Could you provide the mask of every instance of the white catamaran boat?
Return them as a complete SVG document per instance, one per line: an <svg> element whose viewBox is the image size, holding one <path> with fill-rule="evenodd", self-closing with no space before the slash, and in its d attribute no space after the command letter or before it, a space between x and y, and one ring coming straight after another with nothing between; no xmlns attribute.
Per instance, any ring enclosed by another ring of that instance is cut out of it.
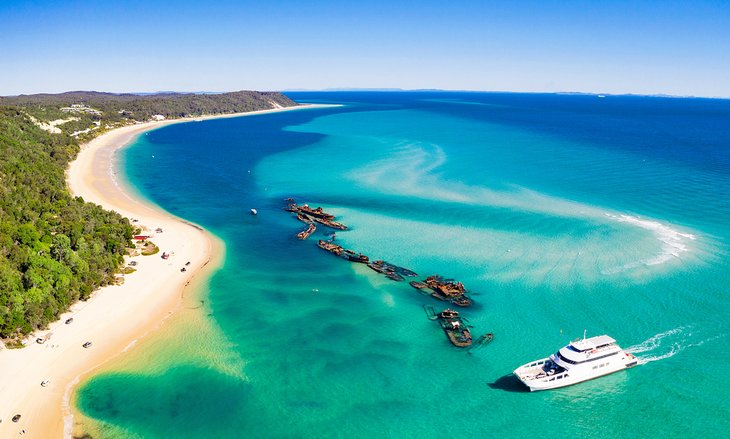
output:
<svg viewBox="0 0 730 439"><path fill-rule="evenodd" d="M606 335L585 338L572 342L547 358L537 360L519 367L513 373L532 391L544 390L567 386L619 371L637 365L637 359L631 354L626 352L619 347L614 339Z"/></svg>

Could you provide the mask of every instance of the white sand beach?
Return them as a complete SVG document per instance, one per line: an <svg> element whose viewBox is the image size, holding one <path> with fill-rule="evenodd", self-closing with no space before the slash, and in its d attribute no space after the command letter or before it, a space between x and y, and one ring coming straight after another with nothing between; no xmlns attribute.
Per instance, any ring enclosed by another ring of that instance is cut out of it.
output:
<svg viewBox="0 0 730 439"><path fill-rule="evenodd" d="M108 132L86 144L67 172L67 183L72 193L135 220L134 224L143 228L142 234L151 236L150 240L160 247L160 253L150 256L126 257L127 261L137 261L136 272L126 275L123 285L109 286L96 291L88 301L78 303L47 329L34 333L25 349L0 349L0 438L18 437L49 438L70 437L72 425L69 401L74 387L83 376L126 351L134 341L155 331L179 306L186 287L194 276L199 276L205 267L208 273L215 268L209 261L223 251L222 243L210 234L142 200L134 198L116 179L112 161L114 151L130 143L141 133L165 125L207 118L236 116L295 110L312 107L305 105L256 112L145 123L122 127ZM44 344L35 343L35 338L50 336ZM17 414L22 415L18 423L10 420ZM168 260L161 258L162 252L170 253ZM81 346L88 341L93 344L87 348ZM45 387L40 384L46 380L50 381ZM73 317L71 324L63 323Z"/></svg>

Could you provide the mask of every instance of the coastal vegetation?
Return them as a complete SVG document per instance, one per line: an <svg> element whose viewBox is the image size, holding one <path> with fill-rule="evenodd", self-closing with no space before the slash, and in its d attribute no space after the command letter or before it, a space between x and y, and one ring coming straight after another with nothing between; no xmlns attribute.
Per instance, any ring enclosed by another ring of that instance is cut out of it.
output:
<svg viewBox="0 0 730 439"><path fill-rule="evenodd" d="M144 122L152 119L192 117L204 115L246 112L272 108L293 106L297 104L281 93L269 92L241 91L217 94L165 93L146 95L77 91L58 94L41 94L0 97L0 106L12 106L21 107L25 113L39 121L46 121L53 124L54 131L64 133L83 141L87 141L103 132L116 127L136 122Z"/></svg>
<svg viewBox="0 0 730 439"><path fill-rule="evenodd" d="M115 282L115 275L122 272L125 253L134 248L132 241L134 229L128 219L71 195L65 185L65 169L79 152L79 144L115 127L155 119L241 112L297 105L280 93L263 93L243 91L223 94L165 94L146 96L87 92L9 97L0 97L0 338L5 339L8 346L16 345L24 335L36 329L45 327L78 300L86 300L96 288ZM158 249L153 244L149 251L154 254Z"/></svg>

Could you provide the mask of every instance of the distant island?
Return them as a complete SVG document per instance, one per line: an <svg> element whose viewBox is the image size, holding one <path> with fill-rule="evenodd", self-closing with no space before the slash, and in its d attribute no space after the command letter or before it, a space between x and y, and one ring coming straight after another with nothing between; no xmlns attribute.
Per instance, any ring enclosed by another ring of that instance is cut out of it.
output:
<svg viewBox="0 0 730 439"><path fill-rule="evenodd" d="M78 91L59 94L42 94L0 97L0 335L6 347L20 347L22 339L30 332L45 327L78 300L86 300L96 288L115 282L136 230L128 219L71 195L65 183L64 171L80 150L80 145L114 128L155 120L239 113L296 106L295 102L280 93L245 91L217 94L166 93L149 95L123 94Z"/></svg>

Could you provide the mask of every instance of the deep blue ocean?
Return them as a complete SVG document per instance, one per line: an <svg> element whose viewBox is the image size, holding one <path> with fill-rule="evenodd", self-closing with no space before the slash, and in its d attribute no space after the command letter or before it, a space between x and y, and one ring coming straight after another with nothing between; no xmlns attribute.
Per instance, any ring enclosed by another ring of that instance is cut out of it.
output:
<svg viewBox="0 0 730 439"><path fill-rule="evenodd" d="M178 335L173 353L156 354L157 344L143 342L137 349L147 353L145 366L126 365L94 376L78 390L76 405L106 437L166 438L171 437L555 437L725 437L730 429L728 363L730 258L730 100L618 96L448 92L288 92L297 102L341 104L331 107L173 125L144 134L119 157L128 181L157 205L214 233L226 243L225 264L210 279L201 316L217 330L207 336ZM437 323L425 318L424 304L442 310L446 304L418 293L405 282L393 282L365 267L332 256L315 245L331 231L322 227L305 242L294 237L305 226L283 209L287 197L329 210L351 229L335 234L339 244L427 275L438 274L462 281L473 294L474 306L463 311L475 334L495 333L492 344L464 351L450 345ZM529 394L510 373L519 365L548 355L585 332L590 336L608 334L641 359L637 368L559 390Z"/></svg>

